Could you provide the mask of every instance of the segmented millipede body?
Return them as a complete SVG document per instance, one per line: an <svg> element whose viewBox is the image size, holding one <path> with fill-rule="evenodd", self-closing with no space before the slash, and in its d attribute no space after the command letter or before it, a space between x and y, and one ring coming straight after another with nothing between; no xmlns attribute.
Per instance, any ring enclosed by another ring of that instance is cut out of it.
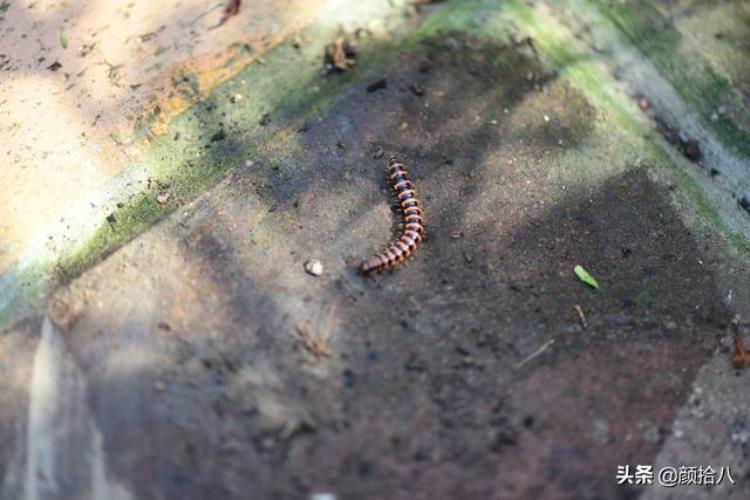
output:
<svg viewBox="0 0 750 500"><path fill-rule="evenodd" d="M360 267L362 274L370 275L394 267L413 253L424 237L424 224L423 211L412 184L402 163L396 158L392 157L390 160L388 173L396 196L399 203L403 219L403 229L400 237L383 251L368 258Z"/></svg>

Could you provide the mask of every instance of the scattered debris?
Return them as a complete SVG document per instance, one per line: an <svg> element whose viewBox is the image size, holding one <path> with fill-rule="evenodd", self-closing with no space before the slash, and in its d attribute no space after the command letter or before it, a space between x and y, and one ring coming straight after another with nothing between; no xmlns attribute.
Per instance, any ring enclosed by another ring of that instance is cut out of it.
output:
<svg viewBox="0 0 750 500"><path fill-rule="evenodd" d="M671 144L677 148L687 159L696 162L702 158L702 151L697 140L691 138L681 131L675 131L662 116L656 116L655 119L659 133Z"/></svg>
<svg viewBox="0 0 750 500"><path fill-rule="evenodd" d="M82 45L79 52L79 57L83 58L88 56L94 49L96 46L96 42L90 42L92 43L84 44Z"/></svg>
<svg viewBox="0 0 750 500"><path fill-rule="evenodd" d="M123 64L112 64L105 60L101 64L106 65L108 69L107 70L107 77L112 85L116 87L121 87L120 81L121 77L120 70L123 66Z"/></svg>
<svg viewBox="0 0 750 500"><path fill-rule="evenodd" d="M518 445L518 438L517 431L508 423L506 418L501 417L497 419L501 422L495 425L501 425L501 428L492 429L489 434L490 451L495 454L502 454L508 447L512 447Z"/></svg>
<svg viewBox="0 0 750 500"><path fill-rule="evenodd" d="M354 387L357 381L357 377L356 373L352 370L347 368L342 371L342 375L344 382L345 387L350 388Z"/></svg>
<svg viewBox="0 0 750 500"><path fill-rule="evenodd" d="M155 38L159 34L156 32L151 32L145 33L138 36L138 38L141 43L145 43L149 42Z"/></svg>
<svg viewBox="0 0 750 500"><path fill-rule="evenodd" d="M60 34L60 44L63 49L67 49L67 48L69 44L69 36L66 31L62 31Z"/></svg>
<svg viewBox="0 0 750 500"><path fill-rule="evenodd" d="M551 346L555 343L554 339L550 339L541 346L535 351L520 362L515 365L515 369L520 369L526 364L542 354Z"/></svg>
<svg viewBox="0 0 750 500"><path fill-rule="evenodd" d="M380 146L378 146L373 153L372 156L373 159L379 159L383 157L384 153L384 149Z"/></svg>
<svg viewBox="0 0 750 500"><path fill-rule="evenodd" d="M225 130L221 129L210 138L210 142L215 142L222 141L226 139L226 135Z"/></svg>
<svg viewBox="0 0 750 500"><path fill-rule="evenodd" d="M694 162L699 160L702 156L702 152L698 142L694 139L688 139L682 143L683 149L683 154L690 160Z"/></svg>
<svg viewBox="0 0 750 500"><path fill-rule="evenodd" d="M349 42L347 38L343 36L339 36L335 41L327 46L325 50L325 64L326 70L330 73L335 71L342 72L347 70L355 65L354 57L356 57L356 51L353 45Z"/></svg>
<svg viewBox="0 0 750 500"><path fill-rule="evenodd" d="M156 381L154 384L154 389L159 392L163 392L166 388L166 384L162 381Z"/></svg>
<svg viewBox="0 0 750 500"><path fill-rule="evenodd" d="M49 70L55 72L59 70L62 66L62 64L58 61L56 61L46 68Z"/></svg>
<svg viewBox="0 0 750 500"><path fill-rule="evenodd" d="M301 321L295 326L294 333L295 338L300 341L304 348L317 358L330 357L330 352L328 343L330 338L330 328L326 329L321 336L316 335L313 327L308 321Z"/></svg>
<svg viewBox="0 0 750 500"><path fill-rule="evenodd" d="M387 80L385 79L381 79L367 86L366 90L368 93L372 93L378 91L378 90L382 90L387 88Z"/></svg>
<svg viewBox="0 0 750 500"><path fill-rule="evenodd" d="M241 6L241 0L228 0L227 4L222 17L218 24L214 27L222 26L225 23L231 18L238 14Z"/></svg>
<svg viewBox="0 0 750 500"><path fill-rule="evenodd" d="M313 259L308 261L303 265L307 273L313 276L320 276L323 272L324 268L322 262L316 259Z"/></svg>
<svg viewBox="0 0 750 500"><path fill-rule="evenodd" d="M84 309L87 304L78 300L69 300L55 299L50 304L48 308L48 315L52 322L59 328L64 331L69 331L83 314Z"/></svg>
<svg viewBox="0 0 750 500"><path fill-rule="evenodd" d="M732 321L732 326L734 333L735 349L731 356L732 365L737 369L743 369L750 366L750 349L747 348L742 337L742 334L739 327L739 318L735 317Z"/></svg>
<svg viewBox="0 0 750 500"><path fill-rule="evenodd" d="M293 48L298 49L300 49L303 45L307 43L307 40L301 30L294 32L294 34L292 40L292 44Z"/></svg>
<svg viewBox="0 0 750 500"><path fill-rule="evenodd" d="M588 325L586 317L583 310L581 306L577 304L573 306L577 313L579 317L580 322L583 329L587 329Z"/></svg>
<svg viewBox="0 0 750 500"><path fill-rule="evenodd" d="M402 132L408 129L408 125L409 126L407 122L403 122L399 124L398 129L398 130Z"/></svg>
<svg viewBox="0 0 750 500"><path fill-rule="evenodd" d="M171 193L168 191L160 191L156 196L156 200L159 205L163 205L167 203L171 197Z"/></svg>
<svg viewBox="0 0 750 500"><path fill-rule="evenodd" d="M750 192L743 194L738 201L740 207L750 214Z"/></svg>
<svg viewBox="0 0 750 500"><path fill-rule="evenodd" d="M263 127L268 126L271 122L271 114L269 113L264 113L259 121L259 125Z"/></svg>
<svg viewBox="0 0 750 500"><path fill-rule="evenodd" d="M417 83L414 83L410 85L410 89L412 93L416 96L424 96L425 93L424 88Z"/></svg>
<svg viewBox="0 0 750 500"><path fill-rule="evenodd" d="M281 440L286 441L298 435L314 433L317 431L317 427L313 422L305 420L301 420L299 416L291 420L287 420L278 435ZM306 417L300 417L304 419Z"/></svg>
<svg viewBox="0 0 750 500"><path fill-rule="evenodd" d="M596 279L588 273L588 272L584 267L580 265L576 265L574 268L574 272L577 277L584 283L595 289L599 289L599 285Z"/></svg>

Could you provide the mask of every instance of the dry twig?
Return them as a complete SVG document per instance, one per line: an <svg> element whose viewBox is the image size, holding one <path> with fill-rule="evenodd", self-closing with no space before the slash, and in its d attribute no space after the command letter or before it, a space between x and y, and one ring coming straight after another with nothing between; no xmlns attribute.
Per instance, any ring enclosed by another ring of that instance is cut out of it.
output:
<svg viewBox="0 0 750 500"><path fill-rule="evenodd" d="M232 17L236 16L239 12L241 5L241 0L229 0L225 8L222 18L216 26L217 27L221 26L225 23Z"/></svg>
<svg viewBox="0 0 750 500"><path fill-rule="evenodd" d="M587 329L588 325L586 317L583 310L581 306L577 304L573 306L577 313L583 329Z"/></svg>
<svg viewBox="0 0 750 500"><path fill-rule="evenodd" d="M327 69L330 71L345 71L354 66L354 59L356 52L352 44L343 36L339 36L335 41L326 47L326 55L325 60Z"/></svg>
<svg viewBox="0 0 750 500"><path fill-rule="evenodd" d="M515 368L519 369L529 362L545 352L551 345L555 343L554 339L550 339L541 346L535 351L520 362L516 364Z"/></svg>

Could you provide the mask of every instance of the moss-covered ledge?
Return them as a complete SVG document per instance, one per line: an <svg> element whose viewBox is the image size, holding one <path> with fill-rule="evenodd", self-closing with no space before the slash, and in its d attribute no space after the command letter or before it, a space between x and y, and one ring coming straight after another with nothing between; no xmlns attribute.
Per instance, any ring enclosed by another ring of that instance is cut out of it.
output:
<svg viewBox="0 0 750 500"><path fill-rule="evenodd" d="M71 230L76 235L37 255L32 253L0 279L0 326L15 320L45 296L49 288L76 275L213 186L225 173L237 167L252 168L255 156L293 136L302 125L328 108L340 93L398 63L394 55L444 33L460 32L506 44L518 43L529 36L531 49L548 69L578 90L618 134L617 150L610 152L617 169L647 168L653 178L676 187L671 193L687 220L718 233L748 256L748 227L732 200L699 178L692 165L660 137L652 121L639 110L635 101L565 21L552 3L538 2L532 5L520 0L488 2L479 0L455 1L431 5L421 16L405 15L406 2L392 2L387 10L378 2L361 2L340 15L361 20L362 28L376 20L379 28L357 40L358 54L355 70L325 76L322 66L324 47L340 33L338 19L330 18L305 30L305 44L284 43L264 56L264 64L253 63L217 88L209 96L167 124L166 131L149 143L142 157L117 182L98 221L85 220ZM580 176L607 175L586 168L586 146L567 152L567 161L580 166ZM592 13L593 6L583 2L582 7ZM148 137L142 129L134 137Z"/></svg>
<svg viewBox="0 0 750 500"><path fill-rule="evenodd" d="M142 120L132 136L115 138L119 144L141 144L142 152L123 173L110 181L95 198L84 201L64 214L65 230L53 229L40 235L19 260L0 277L0 326L7 325L26 314L57 284L72 278L209 188L227 171L251 161L257 151L295 132L305 120L321 112L339 92L389 60L389 56L407 37L425 16L414 16L406 1L379 2L365 1L352 3L322 12L319 20L304 29L301 34L283 42L268 52L255 58L239 73L218 86L207 96L165 124L160 123L157 137L149 120ZM358 55L356 67L348 72L325 75L324 64L325 47L343 31L356 38Z"/></svg>

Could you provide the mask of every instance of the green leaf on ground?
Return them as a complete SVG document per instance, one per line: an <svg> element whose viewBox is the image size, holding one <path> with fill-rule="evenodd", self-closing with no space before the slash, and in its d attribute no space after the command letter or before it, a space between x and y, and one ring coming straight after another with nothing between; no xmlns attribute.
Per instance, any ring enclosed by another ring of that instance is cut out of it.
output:
<svg viewBox="0 0 750 500"><path fill-rule="evenodd" d="M67 49L69 42L69 38L68 34L64 31L60 33L60 43L63 49Z"/></svg>
<svg viewBox="0 0 750 500"><path fill-rule="evenodd" d="M596 279L588 273L588 272L584 267L580 265L576 265L574 268L574 272L577 277L584 283L595 289L599 289L599 285Z"/></svg>

